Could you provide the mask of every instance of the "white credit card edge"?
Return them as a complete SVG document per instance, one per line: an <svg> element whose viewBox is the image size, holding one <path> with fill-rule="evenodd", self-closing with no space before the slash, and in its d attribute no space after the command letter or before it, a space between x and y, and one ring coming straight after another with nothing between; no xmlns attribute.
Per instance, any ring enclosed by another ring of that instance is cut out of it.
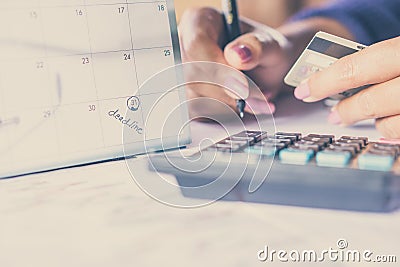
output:
<svg viewBox="0 0 400 267"><path fill-rule="evenodd" d="M295 87L299 86L300 83L296 83L295 81L291 79L291 77L293 74L294 70L297 65L302 59L307 52L307 49L314 40L316 38L316 34L307 45L306 47L299 57L293 65L286 76L285 76L284 80L285 84L289 85L290 86ZM322 33L324 32L319 32Z"/></svg>
<svg viewBox="0 0 400 267"><path fill-rule="evenodd" d="M316 38L326 39L327 40L349 48L357 50L361 50L361 48L359 47L365 48L366 46L350 40L340 37L321 31L316 34L308 44L306 48L302 53L290 70L284 79L285 84L290 85L288 86L296 87L300 85L301 84L295 81L291 78L295 69L297 69L295 67L302 61L303 61L308 51L308 48L315 39Z"/></svg>
<svg viewBox="0 0 400 267"><path fill-rule="evenodd" d="M357 50L361 50L361 48L359 47L365 48L366 46L364 45L351 40L350 40L337 36L324 32L321 31L317 33L313 39L313 41L315 37L317 37L328 40L329 41L334 42L341 45Z"/></svg>

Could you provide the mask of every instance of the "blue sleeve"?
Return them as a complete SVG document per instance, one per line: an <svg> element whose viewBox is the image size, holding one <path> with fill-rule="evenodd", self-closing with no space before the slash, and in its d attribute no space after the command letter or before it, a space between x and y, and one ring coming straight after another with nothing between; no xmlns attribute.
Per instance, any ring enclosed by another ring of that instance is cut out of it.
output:
<svg viewBox="0 0 400 267"><path fill-rule="evenodd" d="M357 42L367 45L388 39L396 37L400 35L400 0L337 0L327 5L319 8L306 10L294 16L293 20L300 20L315 17L326 17L334 19L338 21L348 29L355 37Z"/></svg>

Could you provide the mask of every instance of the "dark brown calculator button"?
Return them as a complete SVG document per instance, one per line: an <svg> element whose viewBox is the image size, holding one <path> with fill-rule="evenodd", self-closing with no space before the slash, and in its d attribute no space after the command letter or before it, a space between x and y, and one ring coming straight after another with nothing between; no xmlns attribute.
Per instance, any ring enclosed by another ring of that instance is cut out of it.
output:
<svg viewBox="0 0 400 267"><path fill-rule="evenodd" d="M400 152L399 148L397 147L384 146L376 145L377 144L373 145L370 149L371 150L377 151L381 151L383 152L387 151L391 153L393 153L393 155L397 158L399 156Z"/></svg>
<svg viewBox="0 0 400 267"><path fill-rule="evenodd" d="M296 143L296 144L301 145L308 146L306 145L313 146L317 146L321 149L325 147L327 143L319 141L318 142L312 141L301 140L297 142Z"/></svg>
<svg viewBox="0 0 400 267"><path fill-rule="evenodd" d="M324 146L328 146L326 145L331 144L331 139L327 138L322 138L312 137L306 136L308 137L305 137L301 140L303 141L314 142L312 143L322 144Z"/></svg>
<svg viewBox="0 0 400 267"><path fill-rule="evenodd" d="M279 139L278 137L278 139L274 137L269 138L262 141L264 142L271 143L282 143L288 146L292 144L293 144L293 140L289 139Z"/></svg>
<svg viewBox="0 0 400 267"><path fill-rule="evenodd" d="M251 143L258 142L267 137L267 132L255 131L244 131L231 137L230 139L235 140L245 140L251 142Z"/></svg>
<svg viewBox="0 0 400 267"><path fill-rule="evenodd" d="M274 149L277 151L279 151L283 149L287 148L287 145L286 145L282 143L276 143L260 142L262 143L258 143L253 147L257 148Z"/></svg>
<svg viewBox="0 0 400 267"><path fill-rule="evenodd" d="M290 147L293 148L300 150L313 150L315 153L321 151L321 148L317 145L302 145L296 144Z"/></svg>
<svg viewBox="0 0 400 267"><path fill-rule="evenodd" d="M298 141L299 139L295 136L289 136L277 135L273 138L277 139L290 140L292 144Z"/></svg>
<svg viewBox="0 0 400 267"><path fill-rule="evenodd" d="M274 135L276 136L285 137L283 136L290 137L295 137L297 141L301 139L302 135L301 133L292 133L282 132L278 132Z"/></svg>
<svg viewBox="0 0 400 267"><path fill-rule="evenodd" d="M333 143L335 139L335 136L333 135L324 135L314 134L310 134L305 138L318 138L322 140L329 140L329 143Z"/></svg>
<svg viewBox="0 0 400 267"><path fill-rule="evenodd" d="M353 158L356 154L355 149L348 147L347 148L343 147L339 148L334 148L330 147L323 151L334 152L341 153L345 152L349 152Z"/></svg>
<svg viewBox="0 0 400 267"><path fill-rule="evenodd" d="M382 156L392 156L394 158L398 157L397 156L397 154L395 150L380 150L373 148L372 148L367 151L367 154L370 154Z"/></svg>
<svg viewBox="0 0 400 267"><path fill-rule="evenodd" d="M397 154L399 154L400 152L400 145L389 144L383 143L375 143L373 144L373 148L375 148L381 150L391 149L395 149Z"/></svg>
<svg viewBox="0 0 400 267"><path fill-rule="evenodd" d="M292 144L291 141L292 140L286 139L266 139L262 141L256 144L256 145L260 146L269 145L286 146L286 147Z"/></svg>
<svg viewBox="0 0 400 267"><path fill-rule="evenodd" d="M329 146L329 148L336 150L342 150L349 151L354 155L360 152L359 146L357 145L348 144L334 143Z"/></svg>
<svg viewBox="0 0 400 267"><path fill-rule="evenodd" d="M237 140L227 139L223 141L221 141L227 144L234 144L242 146L248 145L248 142L245 140Z"/></svg>
<svg viewBox="0 0 400 267"><path fill-rule="evenodd" d="M359 140L352 140L344 139L340 139L336 141L336 143L347 144L351 144L358 145L359 147L359 149L363 149L365 147L364 142L365 141Z"/></svg>
<svg viewBox="0 0 400 267"><path fill-rule="evenodd" d="M352 140L364 141L363 142L363 147L367 146L369 142L369 139L366 137L355 137L347 136L343 136L339 139Z"/></svg>
<svg viewBox="0 0 400 267"><path fill-rule="evenodd" d="M238 144L236 144L230 143L232 144L224 143L219 143L215 144L215 146L217 149L227 149L236 150L241 148L242 146Z"/></svg>
<svg viewBox="0 0 400 267"><path fill-rule="evenodd" d="M357 154L358 153L361 151L360 144L356 143L345 143L335 142L333 145L344 147L351 147L355 149Z"/></svg>

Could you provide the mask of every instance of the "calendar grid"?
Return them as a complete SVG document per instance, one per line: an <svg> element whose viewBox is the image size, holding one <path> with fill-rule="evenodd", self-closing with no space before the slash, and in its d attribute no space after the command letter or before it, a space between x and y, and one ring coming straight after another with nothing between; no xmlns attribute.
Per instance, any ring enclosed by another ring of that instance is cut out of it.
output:
<svg viewBox="0 0 400 267"><path fill-rule="evenodd" d="M133 60L135 67L136 68L137 68L136 57L135 49L133 41L133 37L134 35L132 30L132 26L131 16L129 11L129 7L128 0L126 0L129 24L130 35L130 39L132 50L133 56ZM139 79L137 71L136 70L135 76L136 74L137 87L139 89L138 93L140 90L140 86ZM144 106L140 105L141 115L142 122L145 122L145 119L143 113L143 107ZM141 98L141 95L137 95L137 97Z"/></svg>
<svg viewBox="0 0 400 267"><path fill-rule="evenodd" d="M1 73L0 84L0 119L14 113L22 116L22 128L18 126L7 132L11 137L28 133L35 137L36 142L26 141L27 149L38 150L39 144L49 144L42 153L57 153L58 155L113 148L121 146L120 122L108 114L129 116L143 124L146 118L145 113L151 104L151 100L164 93L158 88L150 92L139 92L136 96L147 99L137 112L122 113L126 108L128 98L152 75L174 64L173 46L167 22L168 16L166 1L140 1L124 0L118 1L96 0L78 0L74 1L54 0L37 0L36 4L28 1L25 7L19 2L0 3L0 15L8 15L3 20L11 19L10 24L15 24L21 20L13 35L7 36L0 31L0 38L10 38L10 44L17 44L12 47L5 43L0 43L0 69ZM27 75L13 83L11 77L3 86L2 76L18 77L18 70ZM32 88L33 92L29 92L29 97L17 90L28 90ZM20 161L19 154L10 161ZM6 65L12 61L12 70ZM147 23L152 23L156 26L147 27ZM45 154L41 158L48 158L52 156ZM42 98L42 95L49 97L48 101ZM136 142L144 142L142 137ZM23 33L25 26L30 28ZM158 139L151 137L149 141ZM19 146L24 148L25 142ZM19 99L25 104L20 104Z"/></svg>
<svg viewBox="0 0 400 267"><path fill-rule="evenodd" d="M43 0L39 0L39 5L43 8L55 8L76 7L80 7L85 8L83 7L100 6L123 5L126 4L130 5L133 4L140 4L161 3L165 3L165 1L159 1L161 0L155 1L131 1L127 0L118 2L109 3L105 3L87 4L82 0L82 4L72 4L66 5L68 4L50 5L46 5L48 6L41 4ZM17 7L19 6L13 7L4 7L0 5L0 10L11 10L9 9L18 10L31 9L34 7Z"/></svg>
<svg viewBox="0 0 400 267"><path fill-rule="evenodd" d="M80 57L90 55L91 59L95 55L99 55L111 53L128 52L134 52L133 60L136 68L137 66L135 54L140 51L144 51L158 49L172 49L172 46L153 46L137 48L133 48L133 40L134 34L131 28L131 21L129 11L128 13L129 26L130 32L131 38L130 38L132 50L128 50L124 49L104 51L95 52L91 51L91 47L89 47L89 53L81 53L58 55L49 55L48 50L48 44L44 38L44 33L42 28L41 33L43 40L43 47L45 51L45 56L40 59L47 60L79 56ZM129 10L129 5L141 4L160 3L165 3L165 1L132 1L126 0L125 3L119 2L120 3L102 4L92 4L72 5L61 5L48 7L46 8L68 7L75 6L84 8L88 6L114 6L126 4ZM24 60L37 59L37 57L27 57L23 58L19 58L20 61ZM90 31L87 23L89 39L89 46L91 46L90 37ZM64 104L62 105L76 104L80 104L84 102L73 102L68 104ZM135 74L137 81L137 86L139 87L138 75L136 72ZM114 98L105 98L103 100L116 99ZM44 8L40 5L39 9L41 10ZM96 101L99 101L98 96L97 97ZM56 106L52 106L53 109ZM87 0L82 0L85 2ZM40 18L41 22L43 20ZM96 88L96 93L98 93ZM149 94L154 94L153 92Z"/></svg>
<svg viewBox="0 0 400 267"><path fill-rule="evenodd" d="M57 122L54 119L54 125L55 137L57 141L57 152L61 154L60 145L60 141L59 130ZM40 15L41 34L43 43L45 44L46 43L44 29L43 20L41 16ZM53 101L56 101L54 106L50 109L53 111L52 118L53 120L54 115L57 105L60 105L61 97L60 95L59 96L57 100L53 99ZM44 45L44 49L45 61L48 57L47 45ZM50 73L46 62L46 71L48 79L50 80ZM40 1L39 2L39 9L41 15L42 13L42 7ZM58 94L60 94L62 94L62 90L61 88L57 89L59 90Z"/></svg>
<svg viewBox="0 0 400 267"><path fill-rule="evenodd" d="M99 96L96 81L96 76L93 68L93 64L91 64L91 68L93 76L94 86L96 93L96 102L95 100L97 110L95 110L98 115L98 120L100 124L100 127L103 128L102 121L100 115L99 111L98 113L99 101ZM86 23L87 27L89 43L90 51L90 58L91 62L93 62L92 43L91 35L90 30L87 14L88 14L87 9L86 0L82 0L84 1L84 6ZM105 143L104 136L102 132L100 132L102 138L103 146L104 147L105 147Z"/></svg>

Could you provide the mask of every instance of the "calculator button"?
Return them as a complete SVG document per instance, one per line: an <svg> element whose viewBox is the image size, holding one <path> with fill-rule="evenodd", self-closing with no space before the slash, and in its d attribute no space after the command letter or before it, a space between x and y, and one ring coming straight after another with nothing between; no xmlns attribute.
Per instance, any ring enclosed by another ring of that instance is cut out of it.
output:
<svg viewBox="0 0 400 267"><path fill-rule="evenodd" d="M363 143L363 147L367 146L369 142L369 139L366 137L355 137L347 136L343 136L339 139L350 140L355 140L362 141Z"/></svg>
<svg viewBox="0 0 400 267"><path fill-rule="evenodd" d="M281 132L277 132L275 135L275 137L281 139L287 137L285 138L290 139L294 138L296 140L294 141L299 141L301 139L302 135L301 133L291 133Z"/></svg>
<svg viewBox="0 0 400 267"><path fill-rule="evenodd" d="M329 146L331 148L342 148L344 147L349 148L353 148L354 150L354 154L359 153L361 150L360 145L355 143L340 143L336 142Z"/></svg>
<svg viewBox="0 0 400 267"><path fill-rule="evenodd" d="M316 157L316 161L318 166L329 167L336 167L343 168L349 165L351 158L352 160L352 155L351 153L347 151L342 151L326 150L318 153Z"/></svg>
<svg viewBox="0 0 400 267"><path fill-rule="evenodd" d="M376 155L387 156L393 156L391 157L396 158L397 156L397 151L392 149L386 149L384 150L380 149L372 148L367 151L368 154Z"/></svg>
<svg viewBox="0 0 400 267"><path fill-rule="evenodd" d="M263 143L261 144L257 144L253 147L257 148L272 149L277 151L278 152L282 150L283 149L287 148L288 147L284 144L278 143L272 144L274 143Z"/></svg>
<svg viewBox="0 0 400 267"><path fill-rule="evenodd" d="M258 142L267 137L267 132L255 131L244 131L240 133L235 135L230 138L232 140L244 140L249 142L250 143Z"/></svg>
<svg viewBox="0 0 400 267"><path fill-rule="evenodd" d="M226 152L233 152L238 150L243 146L236 144L218 143L213 146L212 148L219 150L217 151Z"/></svg>
<svg viewBox="0 0 400 267"><path fill-rule="evenodd" d="M373 150L374 149L386 151L386 150L395 152L395 157L397 158L399 156L400 152L400 146L396 145L380 143L376 143L372 145Z"/></svg>
<svg viewBox="0 0 400 267"><path fill-rule="evenodd" d="M245 153L246 152L250 154L253 154L265 156L270 157L274 157L277 150L276 150L274 146L266 147L268 146L253 146L245 149Z"/></svg>
<svg viewBox="0 0 400 267"><path fill-rule="evenodd" d="M288 148L283 150L279 153L279 159L280 159L282 163L289 164L305 165L309 163L312 159L314 156L314 150L304 150L292 148Z"/></svg>
<svg viewBox="0 0 400 267"><path fill-rule="evenodd" d="M323 151L328 151L328 152L330 151L339 153L340 152L346 152L350 153L353 158L356 154L356 149L352 147L337 147L331 146L326 149Z"/></svg>
<svg viewBox="0 0 400 267"><path fill-rule="evenodd" d="M274 136L273 139L280 140L289 140L291 145L292 144L293 144L298 141L298 138L294 136Z"/></svg>
<svg viewBox="0 0 400 267"><path fill-rule="evenodd" d="M325 143L320 143L320 144L308 141L306 141L302 140L294 144L293 147L298 149L305 150L311 149L312 150L315 152L317 152L321 150L325 147Z"/></svg>
<svg viewBox="0 0 400 267"><path fill-rule="evenodd" d="M322 147L326 147L328 144L329 140L327 139L325 140L313 138L308 138L306 137L296 143L303 144L314 144L314 145L316 144Z"/></svg>
<svg viewBox="0 0 400 267"><path fill-rule="evenodd" d="M236 145L244 146L248 145L248 142L243 140L237 140L227 139L223 141L221 141L227 144L231 144Z"/></svg>
<svg viewBox="0 0 400 267"><path fill-rule="evenodd" d="M339 139L335 142L337 143L346 144L354 144L358 145L360 150L364 148L365 147L364 142L365 141L359 140L353 140L343 139Z"/></svg>
<svg viewBox="0 0 400 267"><path fill-rule="evenodd" d="M365 170L378 171L389 171L392 169L394 162L395 161L393 156L387 155L377 155L369 153L368 153L361 155L358 157L358 161L359 169Z"/></svg>
<svg viewBox="0 0 400 267"><path fill-rule="evenodd" d="M333 135L326 135L314 134L310 134L305 138L317 138L325 141L329 141L330 144L334 142L335 138L335 136Z"/></svg>
<svg viewBox="0 0 400 267"><path fill-rule="evenodd" d="M330 141L332 140L327 138L323 138L309 137L307 136L302 139L302 141L306 141L320 144L325 147L333 142Z"/></svg>
<svg viewBox="0 0 400 267"><path fill-rule="evenodd" d="M372 143L373 146L385 148L385 147L388 148L386 147L392 148L396 148L400 150L400 145L395 144L383 143L379 142L377 143Z"/></svg>
<svg viewBox="0 0 400 267"><path fill-rule="evenodd" d="M272 145L279 147L286 147L292 144L292 141L289 139L266 139L256 144L257 146Z"/></svg>
<svg viewBox="0 0 400 267"><path fill-rule="evenodd" d="M252 145L256 142L254 138L253 137L237 136L233 136L229 139L239 141L244 141L250 145Z"/></svg>

